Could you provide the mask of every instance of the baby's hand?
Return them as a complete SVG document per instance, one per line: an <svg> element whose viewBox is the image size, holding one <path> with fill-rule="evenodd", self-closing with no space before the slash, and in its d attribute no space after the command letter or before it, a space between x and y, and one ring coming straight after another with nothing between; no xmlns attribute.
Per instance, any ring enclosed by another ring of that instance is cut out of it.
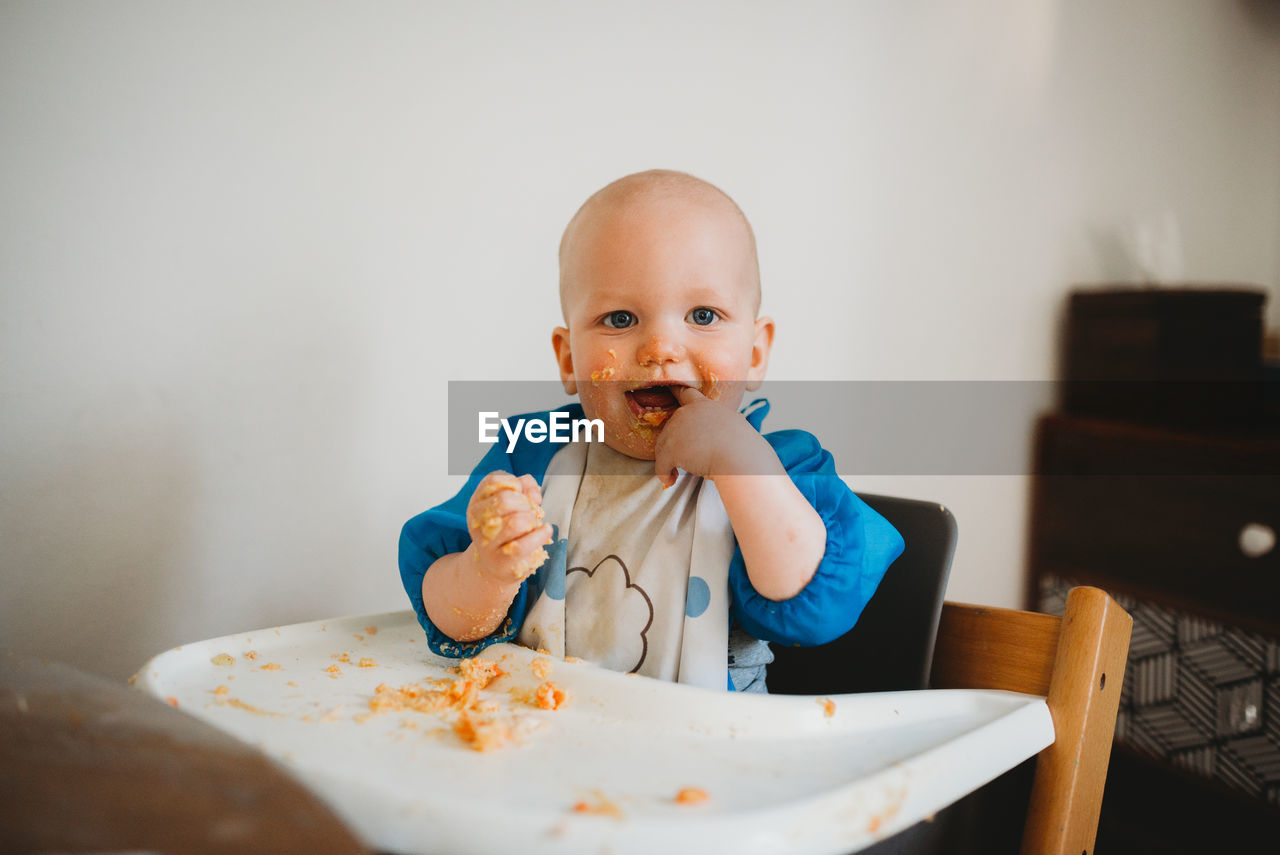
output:
<svg viewBox="0 0 1280 855"><path fill-rule="evenodd" d="M466 517L473 544L468 549L481 573L497 581L508 583L522 580L534 572L547 559L547 553L542 547L552 542L552 528L543 524L542 497L540 487L530 475L518 477L503 471L495 471L488 474L477 487L469 503Z"/></svg>
<svg viewBox="0 0 1280 855"><path fill-rule="evenodd" d="M678 468L700 476L711 478L721 475L744 474L763 474L769 470L770 459L776 463L776 456L767 442L735 409L707 398L695 388L671 387L680 405L664 424L655 446L655 470L658 478L666 487L675 484Z"/></svg>

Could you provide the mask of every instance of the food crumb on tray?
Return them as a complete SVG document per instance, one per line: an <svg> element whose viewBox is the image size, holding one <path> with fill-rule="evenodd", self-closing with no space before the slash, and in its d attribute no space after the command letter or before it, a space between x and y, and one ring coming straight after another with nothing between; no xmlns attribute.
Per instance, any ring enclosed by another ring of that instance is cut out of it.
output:
<svg viewBox="0 0 1280 855"><path fill-rule="evenodd" d="M625 814L617 804L597 791L588 799L581 800L574 804L571 810L575 813L580 813L607 816L620 820L625 819Z"/></svg>
<svg viewBox="0 0 1280 855"><path fill-rule="evenodd" d="M279 713L272 712L247 703L237 698L231 697L219 697L216 702L218 706L224 706L236 708L256 715L274 718L282 718L283 716Z"/></svg>
<svg viewBox="0 0 1280 855"><path fill-rule="evenodd" d="M825 717L829 718L834 716L836 711L836 705L834 701L829 698L822 697L824 698L818 698L816 702L823 708L823 713Z"/></svg>
<svg viewBox="0 0 1280 855"><path fill-rule="evenodd" d="M501 714L504 707L491 697L482 697L481 692L507 673L497 662L479 657L461 660L453 670L457 677L449 680L425 680L396 687L379 683L369 701L369 715L392 712L415 712L452 717L451 731L472 749L483 752L521 741L520 737L539 722L526 716ZM569 699L569 694L555 684L544 680L535 691L521 686L509 687L506 693L523 706L550 710L560 709ZM550 662L544 660L543 665L531 664L530 670L535 677L550 671Z"/></svg>
<svg viewBox="0 0 1280 855"><path fill-rule="evenodd" d="M512 722L501 719L478 716L472 716L468 711L463 711L453 725L455 733L474 750L482 752L501 747L514 739Z"/></svg>
<svg viewBox="0 0 1280 855"><path fill-rule="evenodd" d="M552 682L546 681L539 686L536 692L536 703L539 708L549 710L556 710L565 704L570 697L567 693Z"/></svg>
<svg viewBox="0 0 1280 855"><path fill-rule="evenodd" d="M709 800L710 796L706 790L694 787L680 789L674 799L675 803L686 805L700 804Z"/></svg>

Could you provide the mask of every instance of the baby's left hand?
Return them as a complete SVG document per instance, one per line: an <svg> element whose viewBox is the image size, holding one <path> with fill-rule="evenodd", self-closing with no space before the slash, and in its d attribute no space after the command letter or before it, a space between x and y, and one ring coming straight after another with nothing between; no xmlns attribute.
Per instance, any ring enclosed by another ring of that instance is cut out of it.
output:
<svg viewBox="0 0 1280 855"><path fill-rule="evenodd" d="M772 448L741 414L726 405L708 399L696 389L689 387L671 387L680 405L665 423L658 437L655 449L655 470L658 478L666 486L672 486L677 479L677 468L713 480L717 475L769 473Z"/></svg>

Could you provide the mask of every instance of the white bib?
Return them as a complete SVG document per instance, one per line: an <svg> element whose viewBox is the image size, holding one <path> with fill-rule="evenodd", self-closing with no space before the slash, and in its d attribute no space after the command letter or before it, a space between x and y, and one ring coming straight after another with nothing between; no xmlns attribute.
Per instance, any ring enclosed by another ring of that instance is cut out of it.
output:
<svg viewBox="0 0 1280 855"><path fill-rule="evenodd" d="M674 487L664 490L654 474L653 462L628 457L601 443L569 443L551 459L542 487L546 522L554 526L556 541L548 548L549 558L529 582L533 601L518 638L522 644L560 656L574 656L615 670L722 690L726 689L729 618L728 569L735 547L732 529L713 482L682 472Z"/></svg>

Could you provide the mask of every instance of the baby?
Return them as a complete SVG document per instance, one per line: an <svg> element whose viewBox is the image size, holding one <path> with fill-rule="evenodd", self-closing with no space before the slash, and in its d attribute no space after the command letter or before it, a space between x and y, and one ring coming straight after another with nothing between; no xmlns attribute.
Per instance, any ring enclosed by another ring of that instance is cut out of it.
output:
<svg viewBox="0 0 1280 855"><path fill-rule="evenodd" d="M591 196L571 220L560 245L560 298L566 326L553 330L552 341L564 391L582 400L558 411L604 422L603 442L495 444L457 497L408 521L399 542L402 578L435 653L469 657L493 642L512 640L562 656L576 656L614 669L709 687L764 692L764 667L771 660L766 641L792 645L824 644L850 630L904 543L896 531L849 490L814 437L802 431L759 432L769 405L761 400L740 412L744 391L757 389L764 378L776 325L759 315L760 281L753 231L739 207L718 188L682 172L652 171L623 177Z"/></svg>

